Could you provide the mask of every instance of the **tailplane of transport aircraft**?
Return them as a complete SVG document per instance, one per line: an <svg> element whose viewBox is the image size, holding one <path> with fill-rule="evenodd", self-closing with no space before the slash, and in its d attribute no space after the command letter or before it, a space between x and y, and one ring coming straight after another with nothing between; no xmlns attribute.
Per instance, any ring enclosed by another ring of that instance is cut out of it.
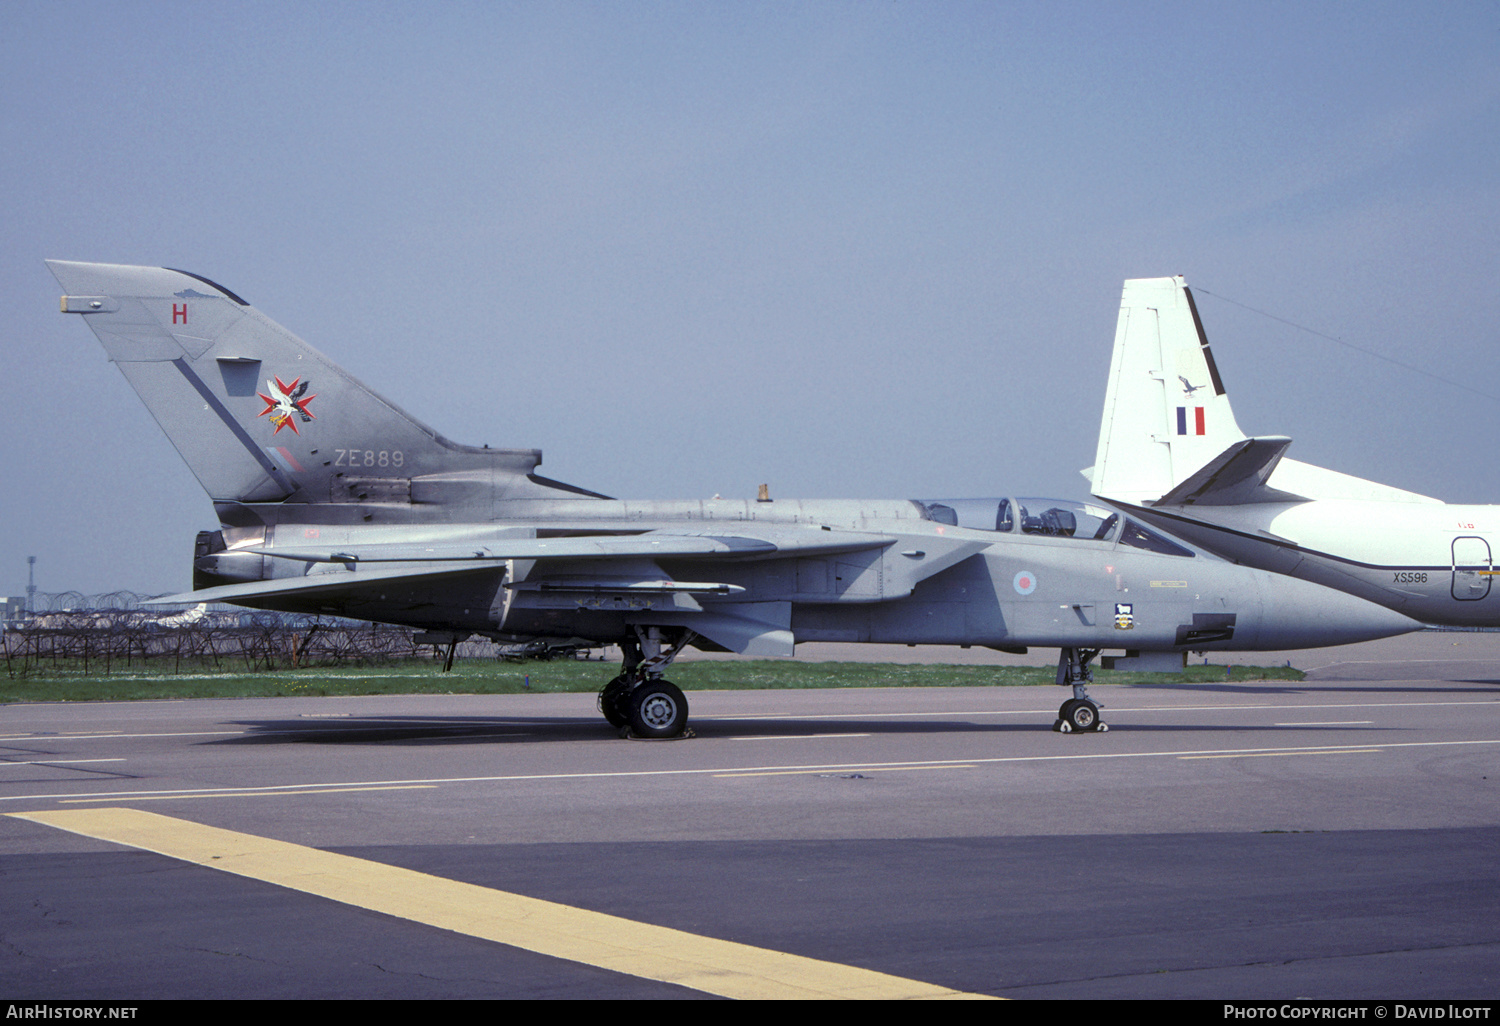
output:
<svg viewBox="0 0 1500 1026"><path fill-rule="evenodd" d="M1292 439L1278 435L1247 437L1238 426L1190 289L1180 276L1125 281L1094 467L1086 471L1094 495L1135 518L1236 563L1282 573L1365 598L1430 625L1500 626L1500 592L1493 589L1495 547L1500 541L1500 506L1458 505L1285 458Z"/></svg>
<svg viewBox="0 0 1500 1026"><path fill-rule="evenodd" d="M87 323L207 491L220 525L196 538L192 592L167 601L212 602L404 624L450 644L476 634L506 643L567 637L620 646L623 664L599 692L598 707L610 724L643 737L679 737L687 727L687 699L664 675L685 647L776 657L791 656L799 640L1060 649L1057 683L1073 688L1053 727L1068 733L1102 729L1098 703L1087 695L1091 662L1105 649L1122 651L1120 666L1181 667L1187 651L1255 651L1327 646L1405 633L1420 624L1378 605L1298 580L1234 564L1167 536L1134 514L1100 504L1009 495L986 499L785 500L618 500L539 475L540 451L455 444L389 402L227 289L199 275L155 267L48 261L64 292L61 308Z"/></svg>

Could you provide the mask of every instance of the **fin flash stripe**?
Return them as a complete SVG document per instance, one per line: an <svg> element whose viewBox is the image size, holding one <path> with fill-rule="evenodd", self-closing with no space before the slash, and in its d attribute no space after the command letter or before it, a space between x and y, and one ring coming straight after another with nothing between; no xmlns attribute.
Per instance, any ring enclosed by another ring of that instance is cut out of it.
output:
<svg viewBox="0 0 1500 1026"><path fill-rule="evenodd" d="M1189 430L1188 407L1176 407L1177 435L1187 435L1191 434L1202 436L1206 434L1206 422L1205 407L1193 407L1193 431Z"/></svg>

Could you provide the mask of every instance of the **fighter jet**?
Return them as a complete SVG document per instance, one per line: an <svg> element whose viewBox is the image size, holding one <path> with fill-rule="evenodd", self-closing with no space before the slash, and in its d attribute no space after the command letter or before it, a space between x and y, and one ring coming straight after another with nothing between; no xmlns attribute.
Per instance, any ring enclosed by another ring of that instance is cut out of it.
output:
<svg viewBox="0 0 1500 1026"><path fill-rule="evenodd" d="M82 316L208 492L221 527L197 535L191 594L174 597L409 625L451 642L477 634L508 644L560 637L620 646L623 664L600 691L598 706L610 724L642 737L679 737L687 727L688 701L664 674L685 647L778 657L791 656L798 641L872 642L1060 649L1057 682L1074 689L1053 725L1064 733L1103 729L1098 705L1087 693L1092 661L1104 649L1125 650L1116 665L1181 669L1187 650L1270 650L1341 644L1416 630L1416 621L1360 599L1202 554L1124 514L1097 504L1011 496L979 500L785 500L763 492L757 500L622 501L540 476L541 452L454 444L378 395L234 293L199 275L163 268L48 261L63 290L62 311Z"/></svg>
<svg viewBox="0 0 1500 1026"><path fill-rule="evenodd" d="M1492 594L1494 541L1500 536L1500 507L1458 505L1284 458L1292 439L1278 435L1247 437L1237 424L1192 295L1181 276L1125 281L1095 462L1089 471L1093 493L1142 521L1235 562L1287 574L1356 595L1430 624L1500 626L1500 594ZM1188 381L1211 382L1213 391L1198 397Z"/></svg>

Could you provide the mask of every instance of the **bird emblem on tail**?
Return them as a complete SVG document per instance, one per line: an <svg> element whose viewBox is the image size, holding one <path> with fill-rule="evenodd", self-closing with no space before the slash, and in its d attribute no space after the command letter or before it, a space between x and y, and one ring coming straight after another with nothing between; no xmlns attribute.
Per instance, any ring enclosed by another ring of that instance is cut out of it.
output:
<svg viewBox="0 0 1500 1026"><path fill-rule="evenodd" d="M295 434L301 434L296 425L298 419L305 423L317 418L307 410L307 406L318 394L303 396L307 391L310 383L296 378L289 384L284 383L276 376L274 382L268 381L267 388L273 394L256 393L267 405L257 416L270 416L270 423L274 425L273 434L278 434L283 427L290 427Z"/></svg>

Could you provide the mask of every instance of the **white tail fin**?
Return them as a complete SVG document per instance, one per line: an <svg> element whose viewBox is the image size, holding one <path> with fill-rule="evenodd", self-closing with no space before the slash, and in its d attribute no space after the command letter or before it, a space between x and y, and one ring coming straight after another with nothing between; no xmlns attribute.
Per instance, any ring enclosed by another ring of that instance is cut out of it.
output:
<svg viewBox="0 0 1500 1026"><path fill-rule="evenodd" d="M1424 496L1282 458L1291 440L1284 436L1247 437L1238 426L1191 293L1181 277L1127 280L1124 284L1096 458L1091 474L1094 495L1136 505L1228 505L1338 498L1436 502Z"/></svg>
<svg viewBox="0 0 1500 1026"><path fill-rule="evenodd" d="M1138 504L1158 501L1231 446L1247 438L1237 425L1192 299L1182 277L1127 280L1124 286L1094 471L1094 493Z"/></svg>

